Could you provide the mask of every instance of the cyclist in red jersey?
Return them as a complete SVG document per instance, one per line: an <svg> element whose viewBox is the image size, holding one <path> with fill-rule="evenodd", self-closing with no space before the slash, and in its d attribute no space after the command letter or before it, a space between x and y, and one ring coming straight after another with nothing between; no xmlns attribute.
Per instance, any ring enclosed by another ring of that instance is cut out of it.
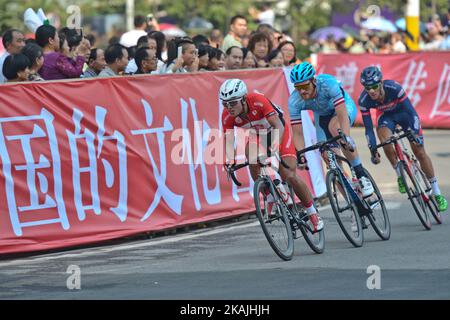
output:
<svg viewBox="0 0 450 320"><path fill-rule="evenodd" d="M311 193L306 184L296 175L297 159L296 152L292 137L291 127L285 125L284 120L279 116L283 112L268 100L263 94L257 93L248 93L245 83L239 79L228 79L221 86L219 94L221 100L224 107L222 115L222 122L224 133L226 158L227 156L226 167L227 171L235 162L235 140L234 127L240 127L246 129L255 130L258 138L263 137L269 131L268 137L279 137L278 141L268 141L269 150L279 150L280 156L289 167L289 169L279 165L279 173L282 179L292 186L294 191L306 209L314 229L319 232L323 227L323 221L319 216L313 202L313 198ZM257 155L249 154L249 142L246 145L246 156L250 163L249 167L252 178L256 180L260 171L260 167L256 160ZM278 135L275 134L277 129Z"/></svg>

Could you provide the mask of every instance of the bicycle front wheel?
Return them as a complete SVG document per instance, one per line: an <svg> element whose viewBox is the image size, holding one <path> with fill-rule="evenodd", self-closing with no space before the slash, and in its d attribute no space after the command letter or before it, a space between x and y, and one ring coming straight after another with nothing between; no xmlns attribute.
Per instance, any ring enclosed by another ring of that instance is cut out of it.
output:
<svg viewBox="0 0 450 320"><path fill-rule="evenodd" d="M268 181L264 179L259 179L255 182L254 189L254 198L256 210L256 214L263 230L264 234L270 245L277 255L282 259L287 261L292 259L294 251L293 234L290 222L285 209L284 205L281 204L281 200L274 191L274 186ZM274 202L268 203L268 198L269 194L273 197Z"/></svg>
<svg viewBox="0 0 450 320"><path fill-rule="evenodd" d="M372 210L372 213L368 214L368 218L374 230L377 234L382 240L387 240L390 238L391 230L391 226L387 210L385 206L385 203L381 194L373 178L368 171L364 168L365 175L371 182L373 186L374 190L374 194L365 200L368 204Z"/></svg>
<svg viewBox="0 0 450 320"><path fill-rule="evenodd" d="M348 241L355 247L362 247L364 240L364 238L361 219L351 197L346 190L340 174L336 171L332 170L327 173L326 179L327 195L329 199L332 210L340 227Z"/></svg>
<svg viewBox="0 0 450 320"><path fill-rule="evenodd" d="M398 165L406 190L408 197L420 221L427 231L431 229L431 221L428 212L428 208L423 198L418 185L414 177L410 171L406 169L406 165L402 160Z"/></svg>

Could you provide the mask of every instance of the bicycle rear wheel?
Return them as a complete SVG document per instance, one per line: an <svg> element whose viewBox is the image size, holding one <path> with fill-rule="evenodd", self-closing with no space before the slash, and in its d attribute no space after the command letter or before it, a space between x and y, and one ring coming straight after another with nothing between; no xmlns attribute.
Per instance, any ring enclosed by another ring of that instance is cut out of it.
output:
<svg viewBox="0 0 450 320"><path fill-rule="evenodd" d="M263 230L264 234L270 245L277 255L282 259L287 261L292 259L294 251L293 234L289 220L287 216L285 207L281 204L281 200L274 191L274 186L270 184L267 180L259 178L255 183L254 188L254 198L256 210L256 214ZM269 205L266 199L270 193L275 201L273 204L273 210L269 211Z"/></svg>
<svg viewBox="0 0 450 320"><path fill-rule="evenodd" d="M432 194L432 188L430 183L423 170L417 165L413 167L414 173L418 182L422 186L422 190L425 190L425 192L427 196L426 203L431 213L438 224L442 224L442 217L438 209L438 207L435 199L433 195Z"/></svg>
<svg viewBox="0 0 450 320"><path fill-rule="evenodd" d="M327 193L331 207L340 227L348 241L355 247L361 247L363 244L364 238L361 220L358 211L346 189L342 180L342 176L336 171L332 170L327 173L326 180Z"/></svg>
<svg viewBox="0 0 450 320"><path fill-rule="evenodd" d="M371 182L373 186L374 190L374 194L365 200L368 203L373 212L367 215L370 222L374 230L377 234L382 240L389 240L391 232L391 227L389 218L387 210L383 199L378 187L373 178L368 171L364 168L365 175Z"/></svg>
<svg viewBox="0 0 450 320"><path fill-rule="evenodd" d="M398 165L406 190L408 197L420 221L427 231L431 229L431 221L428 212L428 207L423 198L414 176L405 168L406 164L401 160Z"/></svg>
<svg viewBox="0 0 450 320"><path fill-rule="evenodd" d="M305 240L309 246L314 252L319 254L324 252L325 245L325 236L324 227L321 231L313 233L306 227L300 223L299 228ZM294 191L290 185L290 192L293 202L293 211L298 215L299 219L303 219L307 223L309 219L306 214L302 212L302 210L295 200Z"/></svg>

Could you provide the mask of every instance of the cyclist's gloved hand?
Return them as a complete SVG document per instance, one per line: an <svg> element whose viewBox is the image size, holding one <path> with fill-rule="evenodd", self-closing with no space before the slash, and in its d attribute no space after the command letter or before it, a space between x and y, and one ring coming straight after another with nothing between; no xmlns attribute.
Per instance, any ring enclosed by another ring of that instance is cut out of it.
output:
<svg viewBox="0 0 450 320"><path fill-rule="evenodd" d="M412 134L408 136L408 140L412 143L417 145L421 145L423 144L423 140L421 136L415 135L417 134L412 133Z"/></svg>
<svg viewBox="0 0 450 320"><path fill-rule="evenodd" d="M377 163L378 165L381 161L380 158L380 154L378 152L376 148L371 148L369 145L369 147L371 154L371 162L376 165Z"/></svg>
<svg viewBox="0 0 450 320"><path fill-rule="evenodd" d="M224 164L224 168L226 172L230 172L231 170L235 165L235 163L230 161L231 162L228 162Z"/></svg>
<svg viewBox="0 0 450 320"><path fill-rule="evenodd" d="M297 167L302 170L307 169L308 171L307 161L306 157L298 151L297 152Z"/></svg>
<svg viewBox="0 0 450 320"><path fill-rule="evenodd" d="M352 152L355 150L356 146L354 140L349 136L345 136L345 139L341 139L340 142L340 143L343 148Z"/></svg>

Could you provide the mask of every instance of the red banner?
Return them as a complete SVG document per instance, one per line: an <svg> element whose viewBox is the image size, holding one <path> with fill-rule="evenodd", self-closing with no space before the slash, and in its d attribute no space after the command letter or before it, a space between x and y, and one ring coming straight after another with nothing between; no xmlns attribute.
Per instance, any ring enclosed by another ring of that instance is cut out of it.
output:
<svg viewBox="0 0 450 320"><path fill-rule="evenodd" d="M344 88L352 97L356 104L363 89L359 81L360 72L368 65L377 65L381 67L384 79L394 80L400 83L407 93L421 120L422 126L426 128L450 128L450 52L422 52L414 53L385 55L377 54L336 54L318 55L317 64L318 73L326 73L336 76L342 83ZM362 124L360 113L357 119L358 123Z"/></svg>
<svg viewBox="0 0 450 320"><path fill-rule="evenodd" d="M228 181L222 167L213 160L222 150L214 149L214 141L221 141L220 124L221 107L217 93L221 83L229 77L238 77L246 81L250 91L256 90L263 93L275 103L287 109L288 91L282 69L229 72L134 77L4 85L0 87L0 193L3 200L0 204L0 253L22 252L70 246L121 237L141 232L158 230L236 215L254 210L251 185L247 168L237 173L244 186L238 188Z"/></svg>

